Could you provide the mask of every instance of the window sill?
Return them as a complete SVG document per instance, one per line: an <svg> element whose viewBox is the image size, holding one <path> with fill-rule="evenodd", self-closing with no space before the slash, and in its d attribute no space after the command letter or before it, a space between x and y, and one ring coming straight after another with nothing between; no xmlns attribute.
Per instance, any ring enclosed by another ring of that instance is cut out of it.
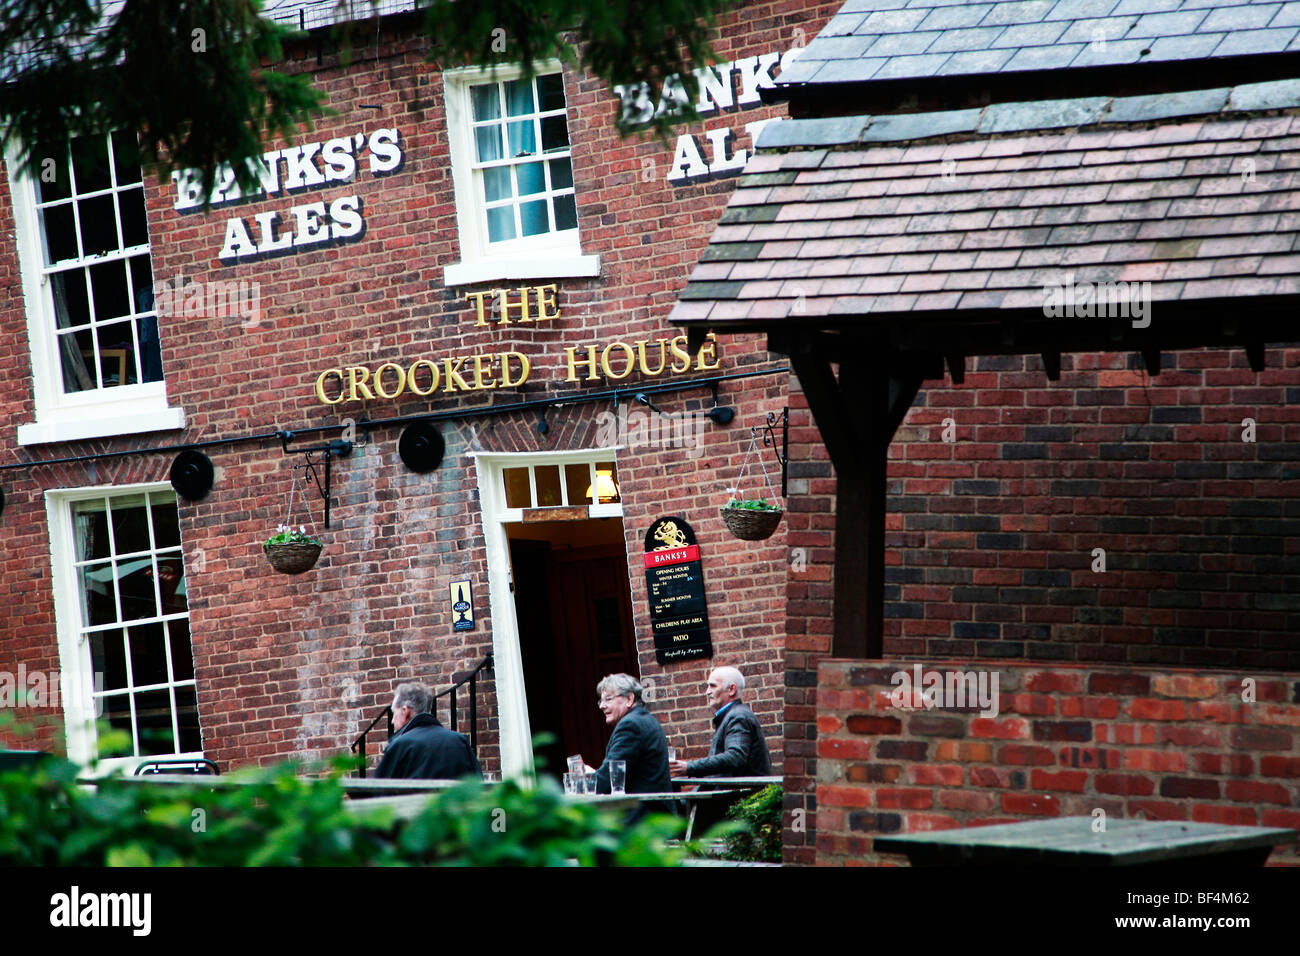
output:
<svg viewBox="0 0 1300 956"><path fill-rule="evenodd" d="M65 410L44 420L17 426L17 441L20 446L73 441L92 438L101 438L155 431L184 429L184 409L161 406L148 410L136 410L114 409L110 403L95 410L88 409L71 412Z"/></svg>
<svg viewBox="0 0 1300 956"><path fill-rule="evenodd" d="M537 279L598 276L600 272L600 259L599 255L543 256L502 259L485 259L455 264L444 268L444 281L447 286L465 285L505 279Z"/></svg>

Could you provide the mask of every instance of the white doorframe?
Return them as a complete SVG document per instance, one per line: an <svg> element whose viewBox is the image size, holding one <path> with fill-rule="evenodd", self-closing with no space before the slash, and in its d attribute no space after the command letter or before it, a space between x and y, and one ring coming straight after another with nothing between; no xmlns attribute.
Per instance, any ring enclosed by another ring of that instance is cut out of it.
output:
<svg viewBox="0 0 1300 956"><path fill-rule="evenodd" d="M529 774L533 771L532 738L514 594L511 589L509 545L505 524L522 520L522 509L506 508L503 471L509 467L617 461L617 448L606 448L559 452L525 453L474 453L486 549L490 611L492 623L494 673L496 688L502 779ZM591 517L623 517L622 503L589 506Z"/></svg>

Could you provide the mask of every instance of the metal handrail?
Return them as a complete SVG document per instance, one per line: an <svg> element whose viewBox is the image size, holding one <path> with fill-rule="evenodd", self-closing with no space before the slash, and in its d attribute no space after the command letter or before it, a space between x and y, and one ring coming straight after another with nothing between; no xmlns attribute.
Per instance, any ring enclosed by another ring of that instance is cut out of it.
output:
<svg viewBox="0 0 1300 956"><path fill-rule="evenodd" d="M469 704L468 708L469 734L471 747L477 757L478 746L477 731L477 679L481 671L492 669L493 655L489 652L475 668L448 688L434 695L434 714L436 718L437 699L445 696L449 697L449 728L457 732L457 720L456 691L468 683ZM381 719L387 718L387 731L390 739L394 731L392 721L393 713L391 704L386 706L362 732L350 748L351 752L365 759L367 739L369 733ZM358 772L359 778L365 778L366 770L364 762Z"/></svg>

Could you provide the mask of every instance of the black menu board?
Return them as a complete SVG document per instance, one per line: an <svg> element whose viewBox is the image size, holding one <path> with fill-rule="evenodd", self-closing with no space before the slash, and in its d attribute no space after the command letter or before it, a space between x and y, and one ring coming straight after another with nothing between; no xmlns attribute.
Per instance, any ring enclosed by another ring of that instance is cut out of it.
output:
<svg viewBox="0 0 1300 956"><path fill-rule="evenodd" d="M657 659L661 664L701 657L711 657L713 653L708 621L700 552L690 525L681 517L671 516L657 519L646 534L644 559L650 615Z"/></svg>

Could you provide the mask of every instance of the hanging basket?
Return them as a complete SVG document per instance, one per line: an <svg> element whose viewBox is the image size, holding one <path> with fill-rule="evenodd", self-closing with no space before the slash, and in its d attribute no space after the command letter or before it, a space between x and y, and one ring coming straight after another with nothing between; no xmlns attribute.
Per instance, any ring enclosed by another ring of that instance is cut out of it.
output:
<svg viewBox="0 0 1300 956"><path fill-rule="evenodd" d="M262 545L271 566L278 572L286 574L299 574L311 569L318 561L322 548L319 544L301 542L269 543Z"/></svg>
<svg viewBox="0 0 1300 956"><path fill-rule="evenodd" d="M773 534L779 525L783 514L781 510L766 510L722 507L720 513L728 529L736 538L754 541L767 539Z"/></svg>

